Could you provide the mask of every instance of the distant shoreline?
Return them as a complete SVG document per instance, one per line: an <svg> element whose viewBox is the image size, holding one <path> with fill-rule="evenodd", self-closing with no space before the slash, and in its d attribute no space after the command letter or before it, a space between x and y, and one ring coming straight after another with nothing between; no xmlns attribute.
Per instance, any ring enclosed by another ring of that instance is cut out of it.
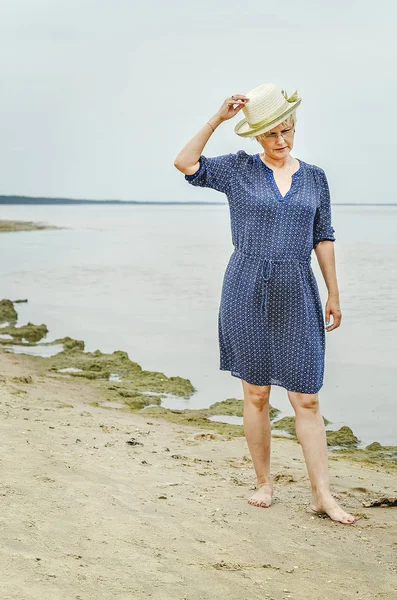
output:
<svg viewBox="0 0 397 600"><path fill-rule="evenodd" d="M211 201L206 202L198 201L176 202L172 201L134 201L112 200L91 200L79 199L57 198L45 198L18 196L0 196L0 205L79 205L137 205L176 206L195 205L208 206L213 205L224 206L228 204L225 201L221 202ZM397 203L337 203L333 202L331 206L376 206L396 207Z"/></svg>
<svg viewBox="0 0 397 600"><path fill-rule="evenodd" d="M166 202L154 201L150 202L140 201L104 200L88 200L60 198L42 198L26 197L0 196L0 205L70 205L83 204L88 205L93 204L97 205L98 204L102 205L106 204L117 205L225 205L225 202L202 202L198 201L180 202Z"/></svg>

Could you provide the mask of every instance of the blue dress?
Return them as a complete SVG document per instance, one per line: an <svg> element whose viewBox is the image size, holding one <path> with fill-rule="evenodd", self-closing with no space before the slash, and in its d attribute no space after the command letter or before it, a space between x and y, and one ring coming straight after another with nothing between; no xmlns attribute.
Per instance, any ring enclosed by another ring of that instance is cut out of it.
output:
<svg viewBox="0 0 397 600"><path fill-rule="evenodd" d="M201 154L199 170L192 175L185 175L185 179L192 185L211 188L226 194L229 204L232 240L234 248L224 273L218 320L220 359L220 369L230 371L232 375L256 385L277 385L296 392L317 393L323 385L325 355L325 327L322 306L318 288L311 264L311 252L321 240L335 240L331 219L330 193L326 176L322 169L299 160L300 168L293 174L291 188L284 197L280 193L271 170L257 154L251 155L240 149L235 153L209 158Z"/></svg>

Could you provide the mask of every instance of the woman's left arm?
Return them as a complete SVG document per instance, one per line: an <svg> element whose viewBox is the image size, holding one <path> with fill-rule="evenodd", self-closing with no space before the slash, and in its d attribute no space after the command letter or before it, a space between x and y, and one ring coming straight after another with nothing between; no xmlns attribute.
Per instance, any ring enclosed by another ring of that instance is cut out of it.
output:
<svg viewBox="0 0 397 600"><path fill-rule="evenodd" d="M340 326L342 317L339 298L339 291L337 282L334 247L334 242L330 240L322 240L316 245L315 250L318 262L328 290L328 297L325 308L326 331L331 331ZM333 324L326 326L330 321L331 314L333 317Z"/></svg>

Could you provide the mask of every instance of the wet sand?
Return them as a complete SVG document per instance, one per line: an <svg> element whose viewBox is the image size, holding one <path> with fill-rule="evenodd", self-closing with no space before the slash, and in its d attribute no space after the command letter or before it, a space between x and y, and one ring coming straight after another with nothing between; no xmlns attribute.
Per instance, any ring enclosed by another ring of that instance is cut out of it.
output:
<svg viewBox="0 0 397 600"><path fill-rule="evenodd" d="M310 500L309 485L300 447L296 440L274 437L272 441L272 469L275 480L275 504L269 509L260 509L246 504L254 483L253 469L244 438L159 419L142 411L133 411L121 402L105 401L98 382L49 369L45 360L0 351L1 420L1 515L0 584L4 600L112 599L213 600L354 598L358 600L391 599L397 594L396 560L397 546L396 508L365 508L364 502L383 496L396 496L396 475L392 468L355 462L330 451L331 489L344 507L360 518L353 526L346 526L308 514L305 509Z"/></svg>

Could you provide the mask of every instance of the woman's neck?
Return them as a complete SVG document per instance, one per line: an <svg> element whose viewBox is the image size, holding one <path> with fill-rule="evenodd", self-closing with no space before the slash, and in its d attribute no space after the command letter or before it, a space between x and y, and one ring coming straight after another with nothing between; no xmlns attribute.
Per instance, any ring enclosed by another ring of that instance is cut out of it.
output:
<svg viewBox="0 0 397 600"><path fill-rule="evenodd" d="M269 166L274 167L278 169L288 168L293 166L296 160L288 154L286 157L278 159L274 159L270 157L263 151L260 155L263 162Z"/></svg>

